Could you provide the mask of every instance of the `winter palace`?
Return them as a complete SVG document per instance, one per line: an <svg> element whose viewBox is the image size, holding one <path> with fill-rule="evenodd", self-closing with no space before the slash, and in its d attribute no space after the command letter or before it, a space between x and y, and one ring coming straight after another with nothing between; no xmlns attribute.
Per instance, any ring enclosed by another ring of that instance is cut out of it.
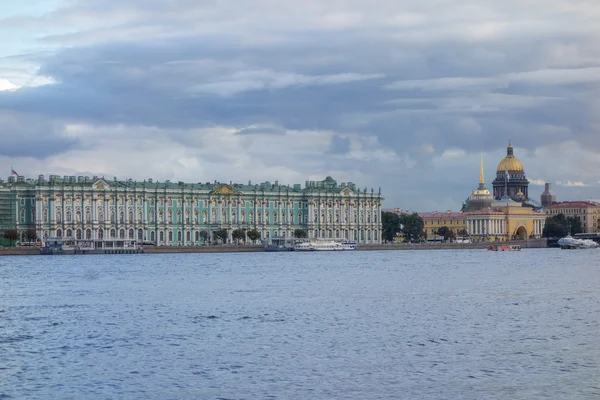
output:
<svg viewBox="0 0 600 400"><path fill-rule="evenodd" d="M231 232L236 229L257 229L264 241L276 236L291 237L295 229L306 230L309 237L354 240L360 243L381 243L381 190L358 189L354 183L338 183L330 177L322 181L306 181L305 186L274 183L244 184L166 182L107 179L96 177L50 175L48 179L41 175L36 179L27 179L22 176L10 176L7 181L0 180L0 230L16 229L21 233L35 228L38 238L59 237L72 237L78 239L131 239L170 246L191 246L204 244L206 235L211 240L213 230L227 229L231 242Z"/></svg>

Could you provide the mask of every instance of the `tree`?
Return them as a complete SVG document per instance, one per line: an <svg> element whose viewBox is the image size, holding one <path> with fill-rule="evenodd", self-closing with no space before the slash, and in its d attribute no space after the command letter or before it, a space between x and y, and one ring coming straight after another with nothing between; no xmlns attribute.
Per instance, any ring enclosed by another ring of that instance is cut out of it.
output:
<svg viewBox="0 0 600 400"><path fill-rule="evenodd" d="M444 241L447 241L452 239L456 237L455 233L449 228L447 226L443 226L437 229L437 235L444 237Z"/></svg>
<svg viewBox="0 0 600 400"><path fill-rule="evenodd" d="M19 234L17 230L15 229L4 230L3 238L9 240L10 244L10 246L12 246L12 242L17 240L19 238Z"/></svg>
<svg viewBox="0 0 600 400"><path fill-rule="evenodd" d="M438 228L436 233L438 236L442 236L445 241L448 240L450 230L447 226L443 226L439 228Z"/></svg>
<svg viewBox="0 0 600 400"><path fill-rule="evenodd" d="M404 214L400 215L400 220L401 230L406 240L410 240L419 239L424 229L424 222L422 218L416 213L410 214Z"/></svg>
<svg viewBox="0 0 600 400"><path fill-rule="evenodd" d="M466 229L461 229L457 231L457 235L461 237L462 237L463 241L468 235L468 233Z"/></svg>
<svg viewBox="0 0 600 400"><path fill-rule="evenodd" d="M260 232L255 229L254 229L247 231L247 237L254 243L258 240L259 240L261 236Z"/></svg>
<svg viewBox="0 0 600 400"><path fill-rule="evenodd" d="M208 232L205 230L204 230L199 233L199 235L202 239L203 237L204 242L206 242L209 236Z"/></svg>
<svg viewBox="0 0 600 400"><path fill-rule="evenodd" d="M574 217L568 217L567 220L568 228L570 228L570 234L575 235L573 234L582 233L583 231L583 227L580 220L578 218Z"/></svg>
<svg viewBox="0 0 600 400"><path fill-rule="evenodd" d="M293 237L296 238L306 238L307 236L307 232L303 229L298 228L293 231Z"/></svg>
<svg viewBox="0 0 600 400"><path fill-rule="evenodd" d="M245 230L241 229L235 229L234 231L233 229L232 236L233 240L235 240L239 242L239 240L241 240L245 241L246 237L246 233Z"/></svg>
<svg viewBox="0 0 600 400"><path fill-rule="evenodd" d="M570 233L570 234L574 234L582 232L583 230L580 220L574 217L567 217L561 213L550 217L546 218L544 229L542 235L545 237L563 237Z"/></svg>
<svg viewBox="0 0 600 400"><path fill-rule="evenodd" d="M30 242L35 242L37 239L37 232L35 229L31 228L23 232L24 234L25 239Z"/></svg>
<svg viewBox="0 0 600 400"><path fill-rule="evenodd" d="M216 241L220 240L223 242L221 243L226 243L228 238L228 231L225 229L219 229L214 231L213 232L213 239Z"/></svg>
<svg viewBox="0 0 600 400"><path fill-rule="evenodd" d="M382 236L385 241L392 242L396 236L401 230L400 223L401 218L398 214L391 212L382 212L381 218L382 224Z"/></svg>

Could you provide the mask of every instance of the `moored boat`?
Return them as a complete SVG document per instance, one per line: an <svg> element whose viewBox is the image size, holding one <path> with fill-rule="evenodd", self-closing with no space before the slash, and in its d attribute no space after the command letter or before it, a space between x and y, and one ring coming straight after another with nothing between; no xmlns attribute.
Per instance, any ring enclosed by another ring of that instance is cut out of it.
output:
<svg viewBox="0 0 600 400"><path fill-rule="evenodd" d="M350 251L357 250L356 242L350 241L342 241L344 242L332 241L309 240L298 243L294 246L294 251Z"/></svg>

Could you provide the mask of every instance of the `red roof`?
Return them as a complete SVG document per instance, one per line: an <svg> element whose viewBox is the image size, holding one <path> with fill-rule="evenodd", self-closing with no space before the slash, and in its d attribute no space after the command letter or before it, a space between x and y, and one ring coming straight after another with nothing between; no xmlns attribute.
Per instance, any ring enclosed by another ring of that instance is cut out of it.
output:
<svg viewBox="0 0 600 400"><path fill-rule="evenodd" d="M598 204L586 201L565 201L563 202L556 202L551 205L546 207L547 208L557 208L576 207L581 207L598 206Z"/></svg>
<svg viewBox="0 0 600 400"><path fill-rule="evenodd" d="M460 218L464 216L464 213L460 212L433 212L429 213L418 213L418 215L422 218Z"/></svg>

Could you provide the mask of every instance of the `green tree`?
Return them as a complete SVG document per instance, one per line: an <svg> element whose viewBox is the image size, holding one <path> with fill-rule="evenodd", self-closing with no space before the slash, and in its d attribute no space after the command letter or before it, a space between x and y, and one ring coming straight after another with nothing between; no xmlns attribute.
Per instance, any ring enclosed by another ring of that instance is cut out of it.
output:
<svg viewBox="0 0 600 400"><path fill-rule="evenodd" d="M543 237L563 237L570 233L573 234L582 232L583 230L581 223L577 218L573 217L567 217L561 213L550 217L546 218L544 229L542 233Z"/></svg>
<svg viewBox="0 0 600 400"><path fill-rule="evenodd" d="M232 236L233 240L239 241L240 240L245 241L246 237L246 233L245 230L241 229L235 229L234 231L233 229Z"/></svg>
<svg viewBox="0 0 600 400"><path fill-rule="evenodd" d="M8 239L11 247L13 243L13 241L15 241L19 238L19 234L17 230L15 229L4 230L3 238Z"/></svg>
<svg viewBox="0 0 600 400"><path fill-rule="evenodd" d="M254 243L258 240L259 240L261 236L260 232L255 229L254 229L247 231L247 237Z"/></svg>
<svg viewBox="0 0 600 400"><path fill-rule="evenodd" d="M578 218L574 217L568 217L567 220L567 226L570 230L570 234L575 235L573 234L582 233L583 231L583 227L580 220Z"/></svg>
<svg viewBox="0 0 600 400"><path fill-rule="evenodd" d="M424 229L424 221L416 212L411 214L404 214L400 215L400 220L401 230L406 240L411 240L420 239L421 236Z"/></svg>
<svg viewBox="0 0 600 400"><path fill-rule="evenodd" d="M307 233L306 230L298 228L293 231L293 237L296 238L305 238L307 237Z"/></svg>
<svg viewBox="0 0 600 400"><path fill-rule="evenodd" d="M221 240L222 242L223 243L227 243L226 242L228 238L228 231L225 229L220 229L213 231L213 239L216 241Z"/></svg>
<svg viewBox="0 0 600 400"><path fill-rule="evenodd" d="M209 236L209 233L205 230L204 230L199 233L199 235L202 239L203 237L204 242L206 242Z"/></svg>
<svg viewBox="0 0 600 400"><path fill-rule="evenodd" d="M381 218L382 224L382 236L384 240L389 242L393 241L396 236L401 230L400 224L401 216L395 213L391 212L382 212Z"/></svg>
<svg viewBox="0 0 600 400"><path fill-rule="evenodd" d="M457 231L457 236L461 237L464 241L468 235L468 233L466 229L461 229Z"/></svg>
<svg viewBox="0 0 600 400"><path fill-rule="evenodd" d="M436 233L438 236L442 236L445 241L448 240L448 239L450 235L450 230L447 226L443 226L439 228L438 228Z"/></svg>
<svg viewBox="0 0 600 400"><path fill-rule="evenodd" d="M37 239L37 232L35 229L31 228L23 232L24 233L24 237L27 241L31 242L35 242Z"/></svg>

